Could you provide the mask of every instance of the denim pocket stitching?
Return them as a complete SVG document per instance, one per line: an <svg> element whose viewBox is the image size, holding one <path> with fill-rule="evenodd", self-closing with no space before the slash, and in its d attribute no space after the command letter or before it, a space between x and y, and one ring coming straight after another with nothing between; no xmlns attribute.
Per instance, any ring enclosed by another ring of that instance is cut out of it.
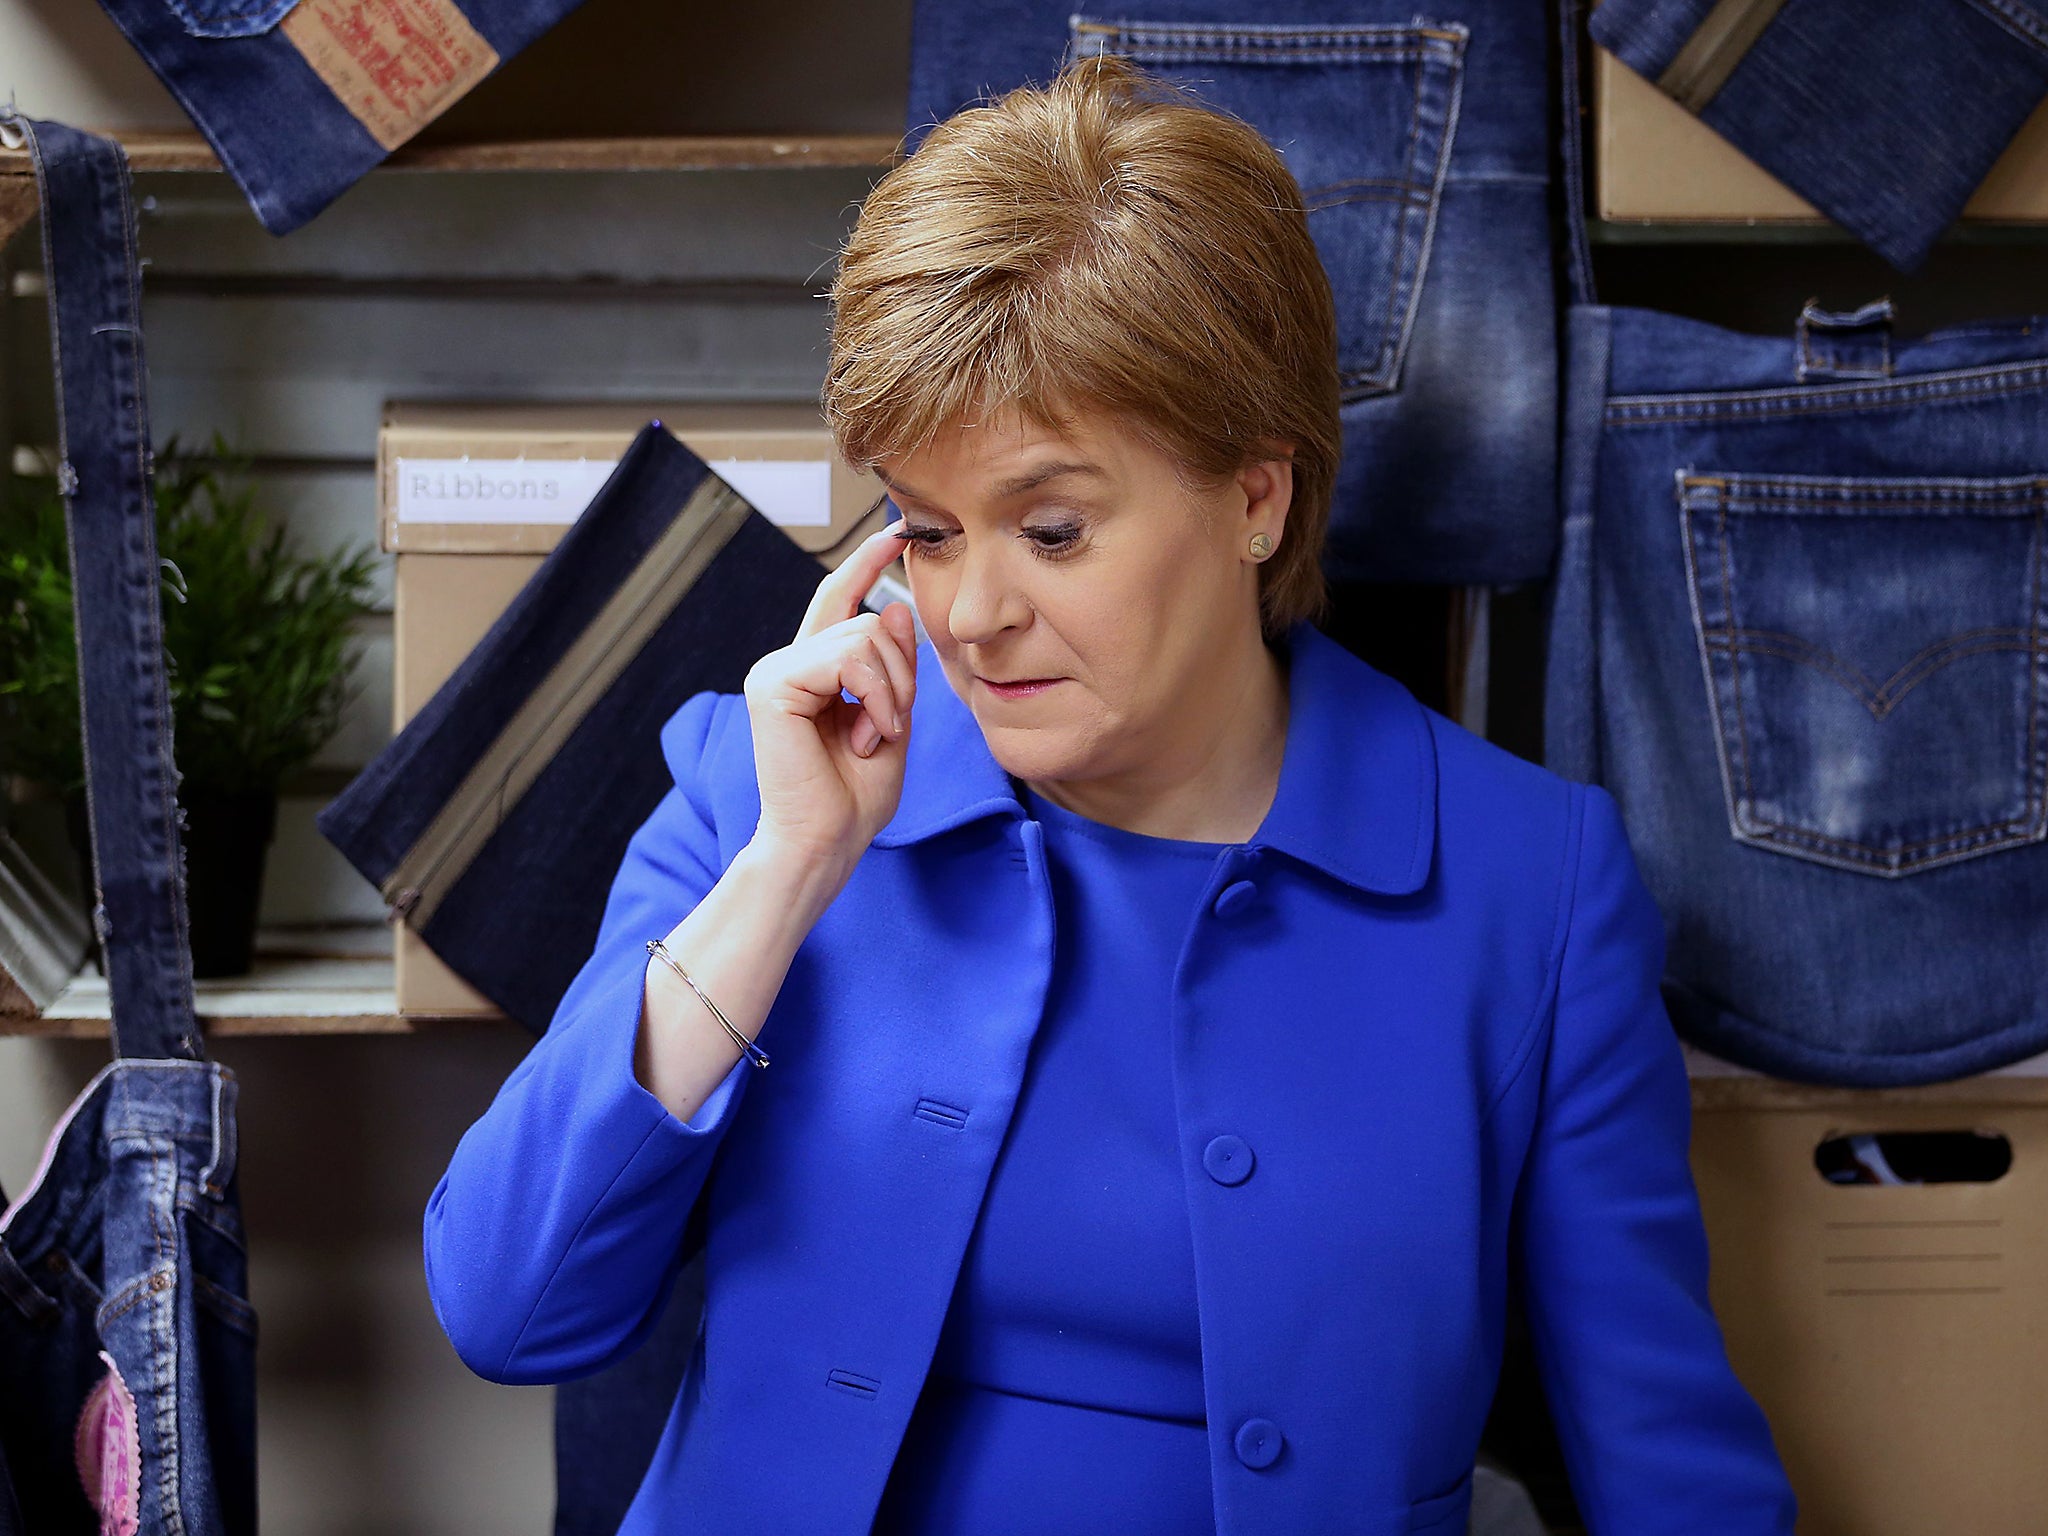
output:
<svg viewBox="0 0 2048 1536"><path fill-rule="evenodd" d="M2048 26L2044 26L2042 18L2026 6L2015 4L2010 0L1966 0L1973 6L2021 42L2048 56Z"/></svg>
<svg viewBox="0 0 2048 1536"><path fill-rule="evenodd" d="M243 7L224 6L204 0L163 0L188 34L196 37L231 38L260 35L273 29L299 0L266 0Z"/></svg>
<svg viewBox="0 0 2048 1536"><path fill-rule="evenodd" d="M191 1277L195 1305L204 1309L218 1322L253 1340L257 1336L259 1328L258 1314L247 1300L195 1270Z"/></svg>
<svg viewBox="0 0 2048 1536"><path fill-rule="evenodd" d="M1395 23L1345 25L1235 24L1159 22L1118 18L1099 19L1077 14L1069 16L1070 34L1099 39L1147 62L1190 63L1215 62L1352 62L1394 57L1420 57L1448 44L1453 51L1461 50L1470 32L1463 24Z"/></svg>
<svg viewBox="0 0 2048 1536"><path fill-rule="evenodd" d="M1805 638L1784 632L1732 627L1708 627L1701 630L1728 648L1773 655L1805 664L1834 678L1863 700L1875 719L1882 719L1918 684L1951 663L1969 656L2007 650L2031 654L2033 637L2027 629L1992 626L1959 632L1924 648L1880 684L1853 664ZM1984 636L2007 637L1962 647L1960 642Z"/></svg>
<svg viewBox="0 0 2048 1536"><path fill-rule="evenodd" d="M1897 377L1885 383L1858 383L1787 389L1778 387L1665 394L1610 396L1603 409L1603 426L1611 427L1682 425L1723 420L1750 420L1891 409L1950 400L1976 402L2006 394L2022 395L2048 386L2048 360L2026 361Z"/></svg>
<svg viewBox="0 0 2048 1536"><path fill-rule="evenodd" d="M1192 66L1208 63L1242 66L1413 61L1414 67L1402 177L1350 178L1301 189L1309 213L1352 204L1383 203L1392 206L1391 247L1385 269L1386 308L1364 345L1371 350L1348 369L1341 364L1345 343L1340 311L1340 400L1344 405L1393 392L1398 386L1418 309L1462 103L1464 50L1471 32L1464 24L1415 21L1347 26L1191 23L1095 18L1079 12L1069 16L1069 37L1147 65ZM1424 132L1433 83L1444 103L1432 122L1435 154L1430 158ZM1384 191L1327 197L1335 188L1383 187ZM1431 158L1427 180L1419 176L1418 162ZM1442 78L1431 81L1432 66Z"/></svg>
<svg viewBox="0 0 2048 1536"><path fill-rule="evenodd" d="M1380 352L1372 370L1340 372L1340 396L1345 402L1393 391L1398 385L1426 273L1436 220L1461 110L1463 78L1463 43L1469 33L1461 26L1456 29L1457 41L1447 49L1431 51L1450 54L1438 64L1449 76L1449 97L1437 128L1437 152L1426 194L1415 180L1416 161L1419 156L1429 56L1417 56L1408 146L1404 162L1411 197L1397 215L1398 246L1389 264L1388 303L1381 330ZM1423 225L1411 268L1409 256L1412 216L1421 212ZM1407 310L1397 321L1396 312L1405 296Z"/></svg>
<svg viewBox="0 0 2048 1536"><path fill-rule="evenodd" d="M1682 468L1674 476L1690 606L1721 769L1730 831L1737 841L1856 872L1895 878L2048 837L2048 790L2044 790L2041 738L2043 679L2048 657L2042 629L2044 533L2048 533L2048 477L1898 479L1697 474ZM2020 815L1953 829L1935 837L1875 843L1760 817L1751 767L1749 708L1745 705L1738 654L1744 650L1784 657L1834 677L1881 719L1912 687L1963 656L2010 650L2028 658L2029 686ZM1736 611L1737 581L1728 534L1730 513L1747 503L1766 509L1860 516L1956 512L1974 503L2032 508L2006 514L2032 523L2029 627L1985 626L1957 632L1921 649L1879 686L1835 653L1802 637L1741 625ZM1699 566L1698 515L1711 513L1720 576L1719 609L1727 623L1708 623ZM1742 637L1790 642L1790 646L1742 643ZM1734 752L1731 760L1727 713L1733 716ZM1880 711L1871 696L1891 690ZM1822 665L1815 653L1840 666ZM1717 656L1726 676L1716 675Z"/></svg>

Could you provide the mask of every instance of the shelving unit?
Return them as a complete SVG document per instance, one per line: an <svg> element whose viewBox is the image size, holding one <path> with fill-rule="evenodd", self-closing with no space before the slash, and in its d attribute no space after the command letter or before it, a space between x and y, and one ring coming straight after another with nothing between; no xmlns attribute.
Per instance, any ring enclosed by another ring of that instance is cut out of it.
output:
<svg viewBox="0 0 2048 1536"><path fill-rule="evenodd" d="M351 924L319 927L259 929L255 965L249 976L197 980L194 985L198 1018L211 1037L375 1035L410 1034L441 1027L513 1028L504 1014L401 1015L396 1011L390 931L381 924ZM108 983L89 959L55 1001L40 1016L0 1015L0 1036L64 1039L105 1039L110 1019Z"/></svg>
<svg viewBox="0 0 2048 1536"><path fill-rule="evenodd" d="M1613 220L1589 217L1586 222L1590 242L1596 246L1721 244L1786 247L1835 245L1862 250L1856 238L1828 219L1688 220ZM1976 220L1964 218L1943 235L1941 243L1963 245L2048 243L2048 222Z"/></svg>
<svg viewBox="0 0 2048 1536"><path fill-rule="evenodd" d="M713 135L678 137L592 138L408 145L400 148L372 175L399 173L640 172L886 167L899 151L900 139L884 134L821 134L817 135ZM222 173L222 165L202 136L195 132L142 132L118 135L136 173ZM0 246L33 218L37 203L31 158L27 149L0 148Z"/></svg>

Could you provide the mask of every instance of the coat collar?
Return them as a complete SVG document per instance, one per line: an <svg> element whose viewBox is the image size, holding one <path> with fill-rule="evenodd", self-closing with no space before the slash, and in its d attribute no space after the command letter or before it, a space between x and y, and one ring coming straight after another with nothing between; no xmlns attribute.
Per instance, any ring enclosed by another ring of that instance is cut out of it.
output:
<svg viewBox="0 0 2048 1536"><path fill-rule="evenodd" d="M1290 715L1279 785L1270 812L1246 846L1272 848L1364 891L1405 895L1421 888L1430 866L1436 821L1437 775L1434 741L1423 707L1403 685L1356 657L1306 622L1291 629L1280 648L1289 672ZM939 683L922 689L909 743L898 813L873 840L880 847L905 847L990 815L1025 816L1014 785L990 752L976 719L945 681L929 641L920 645L919 676Z"/></svg>

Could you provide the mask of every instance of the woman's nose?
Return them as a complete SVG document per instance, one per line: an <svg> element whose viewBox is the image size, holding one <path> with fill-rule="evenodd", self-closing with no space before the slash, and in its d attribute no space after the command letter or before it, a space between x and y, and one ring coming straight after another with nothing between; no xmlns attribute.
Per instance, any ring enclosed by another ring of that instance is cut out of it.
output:
<svg viewBox="0 0 2048 1536"><path fill-rule="evenodd" d="M1018 627L1027 620L1031 608L1022 591L1008 575L1001 560L968 552L963 560L948 612L948 625L955 641L967 644L980 643L1009 628Z"/></svg>

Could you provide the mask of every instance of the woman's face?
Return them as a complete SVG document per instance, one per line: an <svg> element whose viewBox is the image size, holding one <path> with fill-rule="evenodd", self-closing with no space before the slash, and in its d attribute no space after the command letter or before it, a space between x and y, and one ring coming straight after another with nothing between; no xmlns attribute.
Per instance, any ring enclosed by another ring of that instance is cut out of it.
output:
<svg viewBox="0 0 2048 1536"><path fill-rule="evenodd" d="M1141 770L1159 754L1206 750L1202 707L1220 677L1238 677L1260 641L1257 564L1246 552L1252 534L1266 531L1277 548L1292 486L1291 466L1285 459L1253 464L1219 485L1193 486L1160 451L1103 417L1058 434L1014 415L943 432L927 447L878 466L903 516L906 566L917 610L953 690L972 710L998 763L1026 781L1084 780Z"/></svg>

